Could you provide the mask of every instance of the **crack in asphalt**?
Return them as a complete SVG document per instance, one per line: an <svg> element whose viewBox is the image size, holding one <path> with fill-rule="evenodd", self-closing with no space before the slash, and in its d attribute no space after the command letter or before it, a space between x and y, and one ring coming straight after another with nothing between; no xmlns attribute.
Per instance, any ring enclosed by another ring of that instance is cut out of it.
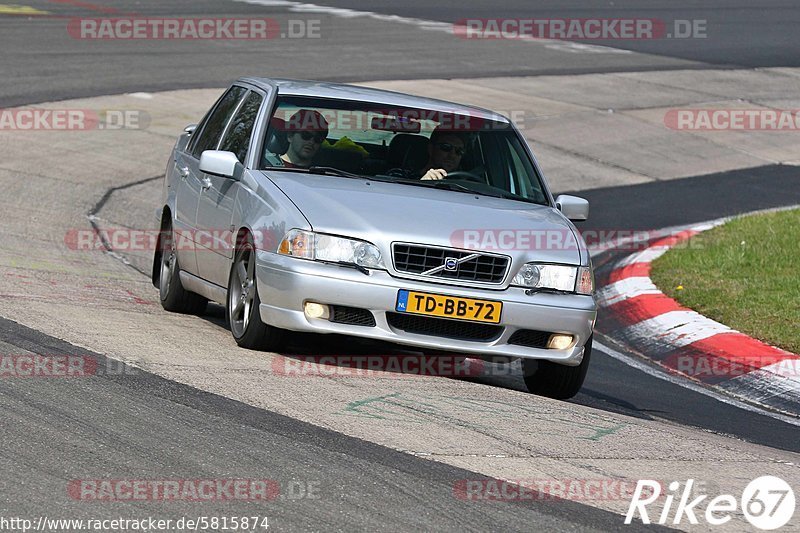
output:
<svg viewBox="0 0 800 533"><path fill-rule="evenodd" d="M100 240L106 254L115 259L139 273L145 276L149 276L149 273L132 264L124 257L116 252L101 231L99 226L96 222L97 216L114 193L119 191L158 180L164 177L159 175L153 177L141 179L107 189L103 195L91 209L87 212L86 216L95 233Z"/></svg>

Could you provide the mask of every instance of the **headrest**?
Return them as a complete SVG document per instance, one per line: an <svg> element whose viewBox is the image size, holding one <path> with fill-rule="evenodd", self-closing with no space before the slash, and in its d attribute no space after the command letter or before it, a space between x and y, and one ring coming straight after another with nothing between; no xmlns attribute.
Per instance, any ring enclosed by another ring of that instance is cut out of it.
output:
<svg viewBox="0 0 800 533"><path fill-rule="evenodd" d="M289 144L286 129L286 122L282 119L274 117L270 121L270 131L266 145L266 151L273 154L282 155L288 151Z"/></svg>
<svg viewBox="0 0 800 533"><path fill-rule="evenodd" d="M389 145L387 158L391 165L400 168L412 170L420 169L427 163L428 157L428 139L424 136L420 135L400 133L394 136Z"/></svg>

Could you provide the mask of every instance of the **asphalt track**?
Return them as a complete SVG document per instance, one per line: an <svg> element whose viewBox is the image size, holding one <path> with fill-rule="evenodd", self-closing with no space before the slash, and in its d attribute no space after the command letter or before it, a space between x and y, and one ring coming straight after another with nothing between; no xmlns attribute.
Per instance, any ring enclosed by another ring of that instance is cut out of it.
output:
<svg viewBox="0 0 800 533"><path fill-rule="evenodd" d="M769 0L756 2L715 0L700 3L689 0L679 0L666 3L658 0L618 0L611 2L588 2L584 0L555 0L539 1L513 0L500 3L489 0L471 2L467 5L456 0L446 0L433 3L422 0L410 0L401 4L388 0L369 2L369 9L377 12L447 22L453 22L463 19L523 19L612 18L629 19L645 18L664 22L668 29L675 20L704 20L705 37L701 43L694 39L636 39L617 41L587 39L581 42L614 47L644 53L702 62L721 67L748 67L795 66L800 64L800 45L794 35L798 12L797 3L784 0ZM351 0L327 0L318 4L353 9L365 9L362 2ZM609 68L600 64L597 71Z"/></svg>
<svg viewBox="0 0 800 533"><path fill-rule="evenodd" d="M185 516L266 516L278 530L317 530L323 523L329 531L427 530L456 531L519 530L529 523L550 531L609 531L619 526L619 516L569 501L532 501L480 506L453 497L453 484L461 479L488 479L473 473L406 454L182 385L122 364L110 363L100 354L94 354L0 318L3 351L18 354L68 353L92 358L99 367L114 370L79 380L28 382L0 381L4 410L4 435L0 463L4 474L1 486L3 516L90 518L97 515L104 502L88 502L68 496L65 486L72 480L103 479L109 470L130 472L137 479L170 479L172 470L189 479L271 479L280 485L279 505L237 501L172 503L153 512L144 502L115 502L115 516L149 516L177 520Z"/></svg>
<svg viewBox="0 0 800 533"><path fill-rule="evenodd" d="M178 0L168 3L153 1L132 4L119 0L97 3L32 0L24 4L49 13L41 17L0 16L0 70L5 74L0 80L0 105L7 106L134 91L156 91L183 88L222 87L243 75L305 78L338 81L448 77L651 70L674 68L709 68L702 62L666 56L633 56L616 54L577 54L571 51L542 49L517 42L468 42L432 31L420 37L405 24L395 24L388 32L385 26L365 18L356 33L339 27L341 19L327 15L299 14L297 18L320 20L324 31L319 39L277 39L266 41L193 41L108 42L73 39L65 30L71 17L95 17L131 14L154 17L177 16L233 17L240 16L276 17L287 12L283 6L265 7L240 2L212 0ZM451 22L472 13L456 2L450 2L450 8L441 11L454 13ZM423 17L431 14L429 8L403 7L403 12ZM731 50L732 56L738 57L738 51Z"/></svg>
<svg viewBox="0 0 800 533"><path fill-rule="evenodd" d="M699 4L690 1L668 2L630 0L602 6L584 0L535 2L517 0L501 4L488 0L466 4L453 0L432 3L421 0L400 3L385 1L365 3L345 0L314 2L319 5L366 10L449 23L465 18L523 18L606 17L652 18L666 21L699 19L707 21L706 39L677 39L584 41L649 54L636 56L535 49L523 43L437 39L434 32L410 40L403 24L388 34L365 19L360 32L345 35L337 32L335 23L317 40L273 40L266 43L240 42L131 42L106 43L73 39L64 30L69 18L134 14L144 16L268 16L286 11L283 6L268 7L214 0L131 3L117 0L100 3L30 0L25 5L51 13L43 17L0 16L0 71L0 106L18 105L84 96L200 87L220 87L243 75L287 76L339 81L506 75L558 74L702 68L789 66L800 65L800 45L794 35L800 9L794 2L775 0L753 2L716 0ZM337 49L345 51L346 61L336 57ZM327 15L318 17L327 23Z"/></svg>
<svg viewBox="0 0 800 533"><path fill-rule="evenodd" d="M92 514L64 495L64 481L96 472L98 478L121 469L160 476L171 469L207 478L257 472L286 483L294 479L320 479L325 494L336 494L339 499L301 500L270 509L270 517L301 530L327 525L332 529L386 529L487 530L491 529L610 530L619 527L619 516L571 502L489 506L464 505L452 496L452 482L475 474L427 461L139 372L134 379L100 376L55 384L0 380L5 409L0 509L6 514ZM437 37L408 43L399 31L385 42L365 24L361 35L331 37L345 40L358 61L340 61L316 41L276 42L263 47L247 43L150 43L134 48L124 43L101 47L65 36L63 16L97 16L97 9L39 0L24 3L51 12L53 17L31 18L0 16L1 69L0 104L4 107L84 96L178 88L225 86L231 79L248 73L351 81L373 79L597 72L683 68L718 68L798 65L798 43L791 37L800 9L788 2L759 3L757 7L727 2L673 3L665 10L639 2L617 2L614 8L593 11L592 2L541 2L535 16L644 16L670 18L705 18L710 21L708 46L676 41L618 43L614 45L650 54L628 62L616 55L587 55L526 49L499 58L492 52L460 45L432 53ZM585 229L651 229L706 220L764 208L800 203L800 182L793 168L778 166L660 183L574 192L591 200L592 216ZM721 403L637 371L597 351L584 389L573 402L644 418L664 419L791 451L800 451L795 427ZM519 1L498 8L487 1L467 8L456 2L372 3L370 10L447 22L466 17L530 17L529 3ZM181 1L136 3L136 13L151 16L263 15L265 11L240 2ZM46 354L66 348L61 341L0 318L3 350ZM206 514L234 514L253 510L225 505L224 509L203 508ZM170 507L170 517L194 512L191 505ZM126 14L131 4L115 0L103 3ZM324 2L329 5L357 7L347 2Z"/></svg>

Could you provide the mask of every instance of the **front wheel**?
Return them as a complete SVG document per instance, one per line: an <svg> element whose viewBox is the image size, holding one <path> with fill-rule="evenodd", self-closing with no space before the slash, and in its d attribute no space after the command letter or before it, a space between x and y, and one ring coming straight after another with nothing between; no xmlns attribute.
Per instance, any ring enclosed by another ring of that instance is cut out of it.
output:
<svg viewBox="0 0 800 533"><path fill-rule="evenodd" d="M584 346L584 353L582 362L577 366L567 366L549 361L522 359L523 376L526 386L531 393L556 399L564 400L571 398L577 394L582 386L588 369L592 348L592 338L591 336Z"/></svg>
<svg viewBox="0 0 800 533"><path fill-rule="evenodd" d="M158 263L158 284L160 301L163 308L167 311L200 315L205 311L208 302L206 298L186 290L180 280L180 270L175 243L174 233L170 224L166 224L160 234L157 248L159 255L155 256Z"/></svg>
<svg viewBox="0 0 800 533"><path fill-rule="evenodd" d="M260 316L260 298L258 294L255 271L256 255L252 237L248 235L238 246L231 269L229 279L227 305L227 318L231 328L232 335L239 346L250 349L273 351L278 350L281 345L283 331L264 323Z"/></svg>

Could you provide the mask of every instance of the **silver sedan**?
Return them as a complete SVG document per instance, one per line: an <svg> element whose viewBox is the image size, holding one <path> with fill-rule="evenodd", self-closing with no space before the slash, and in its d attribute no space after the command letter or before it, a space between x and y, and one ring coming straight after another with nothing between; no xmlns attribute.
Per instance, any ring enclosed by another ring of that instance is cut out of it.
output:
<svg viewBox="0 0 800 533"><path fill-rule="evenodd" d="M288 331L335 333L394 342L432 352L500 360L521 358L527 387L533 393L568 399L579 391L588 368L596 311L593 272L585 244L572 222L588 217L588 202L566 194L554 199L527 143L508 118L483 109L391 92L346 85L245 77L233 83L197 125L188 126L176 143L167 167L161 203L157 211L161 230L153 267L153 281L165 310L201 314L209 300L225 305L233 337L241 347L278 351Z"/></svg>

